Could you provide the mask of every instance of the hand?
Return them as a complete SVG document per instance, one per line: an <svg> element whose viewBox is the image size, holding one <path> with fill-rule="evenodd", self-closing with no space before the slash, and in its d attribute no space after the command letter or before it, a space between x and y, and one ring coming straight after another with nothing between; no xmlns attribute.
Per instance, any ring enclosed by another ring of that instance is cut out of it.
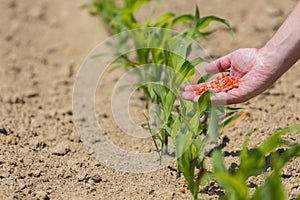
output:
<svg viewBox="0 0 300 200"><path fill-rule="evenodd" d="M259 49L251 48L237 50L207 65L205 70L209 73L216 73L225 71L227 69L231 68L230 73L230 77L239 79L239 84L238 88L233 89L225 93L218 93L211 99L213 103L220 104L229 104L238 103L246 101L262 92L272 84L298 60L300 59L300 1L298 1L297 5L272 38L267 42L265 46ZM193 85L185 87L185 92L181 95L185 99L197 102L199 98L199 95L195 95L193 91L199 89L201 85Z"/></svg>
<svg viewBox="0 0 300 200"><path fill-rule="evenodd" d="M226 104L231 104L244 102L257 95L264 91L266 89L279 77L276 73L277 67L270 64L272 63L268 63L264 52L263 54L260 49L252 48L246 48L237 50L208 64L205 68L206 72L212 74L225 71L230 68L230 77L239 79L239 87L231 90L227 92L222 92L218 93L211 99L213 103L225 105ZM194 91L200 88L201 84L197 85L190 85L186 87L184 92L182 93L182 97L187 100L197 102L200 96L195 94L194 95Z"/></svg>

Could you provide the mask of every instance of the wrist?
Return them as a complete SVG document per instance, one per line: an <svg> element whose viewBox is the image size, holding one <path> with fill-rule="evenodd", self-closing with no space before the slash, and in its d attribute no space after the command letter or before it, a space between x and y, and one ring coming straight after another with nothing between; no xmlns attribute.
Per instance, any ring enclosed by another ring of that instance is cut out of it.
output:
<svg viewBox="0 0 300 200"><path fill-rule="evenodd" d="M258 49L258 54L261 61L263 65L269 69L271 74L277 79L291 67L292 67L295 62L300 58L299 52L299 48L300 46L295 45L296 48L292 48L288 40L275 41L271 39L266 45Z"/></svg>
<svg viewBox="0 0 300 200"><path fill-rule="evenodd" d="M283 56L279 50L278 52L278 47L275 45L268 42L266 45L258 49L258 56L262 64L270 74L270 75L274 76L278 74L279 76L284 72L279 72L281 71L285 68L284 65L284 54Z"/></svg>

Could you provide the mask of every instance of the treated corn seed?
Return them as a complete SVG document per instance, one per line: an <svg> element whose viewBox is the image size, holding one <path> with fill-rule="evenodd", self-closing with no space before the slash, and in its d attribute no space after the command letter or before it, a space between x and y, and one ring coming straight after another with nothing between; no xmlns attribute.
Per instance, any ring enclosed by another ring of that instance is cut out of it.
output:
<svg viewBox="0 0 300 200"><path fill-rule="evenodd" d="M180 192L182 193L186 193L186 188L180 188Z"/></svg>
<svg viewBox="0 0 300 200"><path fill-rule="evenodd" d="M187 187L187 183L186 182L182 182L181 185L183 188Z"/></svg>
<svg viewBox="0 0 300 200"><path fill-rule="evenodd" d="M223 92L227 92L232 89L237 88L238 88L238 79L235 79L227 75L222 75L211 81L203 84L199 89L194 91L194 92L196 95L200 95L207 91L207 90L211 90L215 93Z"/></svg>

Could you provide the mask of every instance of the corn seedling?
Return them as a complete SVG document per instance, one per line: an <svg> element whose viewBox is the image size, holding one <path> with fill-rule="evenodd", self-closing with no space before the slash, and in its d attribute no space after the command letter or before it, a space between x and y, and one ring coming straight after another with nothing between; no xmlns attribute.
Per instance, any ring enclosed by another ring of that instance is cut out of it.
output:
<svg viewBox="0 0 300 200"><path fill-rule="evenodd" d="M195 66L202 62L208 62L207 58L201 57L190 59L189 58L193 50L193 43L204 37L215 32L207 29L211 22L218 22L224 24L231 30L229 22L221 18L214 16L210 16L200 17L200 13L197 6L194 14L177 15L173 13L165 13L156 19L147 21L145 24L141 25L136 18L135 13L140 6L151 1L149 0L125 0L122 6L115 0L97 0L84 7L90 9L91 13L99 17L106 23L110 33L115 34L135 29L132 36L135 53L134 57L126 54L119 56L115 63L116 66L128 69L133 69L138 79L136 86L142 89L147 100L151 105L156 105L154 113L155 126L148 124L149 131L155 144L156 149L161 159L168 149L168 139L171 138L175 146L178 172L183 174L187 181L189 189L195 199L197 199L200 185L205 184L212 174L207 171L205 164L204 147L208 142L217 143L218 134L226 127L233 123L243 115L240 109L233 109L229 107L222 107L212 106L210 99L214 92L227 91L238 86L238 81L228 76L222 76L210 82L203 84L204 88L194 93L201 95L197 104L185 101L180 98L180 89L184 83L187 83L195 71ZM128 41L128 37L121 37L120 41L114 47L117 56L120 48L129 48ZM202 76L198 82L203 82L208 81L209 76ZM175 35L173 30L179 29ZM223 115L226 112L232 115Z"/></svg>
<svg viewBox="0 0 300 200"><path fill-rule="evenodd" d="M226 169L223 160L222 154L220 150L215 150L212 155L214 168L214 176L218 182L223 188L225 192L223 199L239 200L240 199L250 200L269 199L267 200L276 199L287 199L284 190L284 188L281 182L281 175L280 173L283 167L292 159L300 156L300 144L292 144L281 139L282 136L290 132L300 131L300 125L288 127L275 133L257 147L249 150L247 147L247 143L249 139L249 134L244 143L240 158L240 163L238 169L233 173ZM263 174L265 177L264 182L256 188L252 195L250 194L247 180L252 176L257 176ZM286 149L280 153L276 152L276 149L285 146ZM266 172L269 166L272 171L267 173ZM267 162L269 157L270 163Z"/></svg>

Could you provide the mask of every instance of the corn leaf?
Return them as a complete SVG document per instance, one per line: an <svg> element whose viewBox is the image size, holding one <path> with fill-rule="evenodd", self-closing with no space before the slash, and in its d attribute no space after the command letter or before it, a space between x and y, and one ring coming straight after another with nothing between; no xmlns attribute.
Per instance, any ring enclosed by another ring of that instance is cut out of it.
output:
<svg viewBox="0 0 300 200"><path fill-rule="evenodd" d="M198 137L199 138L194 139L192 143L194 145L195 149L194 153L193 154L191 159L194 160L194 159L198 159L201 151L204 149L204 145L208 142L209 138L207 137L206 137L203 139L202 139Z"/></svg>
<svg viewBox="0 0 300 200"><path fill-rule="evenodd" d="M211 140L212 141L215 143L217 143L219 129L218 122L219 119L217 115L217 111L216 106L211 106L209 109L209 114L208 129L208 133Z"/></svg>
<svg viewBox="0 0 300 200"><path fill-rule="evenodd" d="M179 23L184 23L194 20L194 16L189 14L184 14L186 15L181 15L177 17L174 18L172 22L172 27Z"/></svg>
<svg viewBox="0 0 300 200"><path fill-rule="evenodd" d="M142 5L147 3L151 1L152 0L137 0L139 1L135 0L126 0L125 3L125 9L133 13L134 12Z"/></svg>
<svg viewBox="0 0 300 200"><path fill-rule="evenodd" d="M203 62L209 62L209 60L201 57L197 57L199 58L196 58L191 61L190 60L191 65L195 67L197 65Z"/></svg>
<svg viewBox="0 0 300 200"><path fill-rule="evenodd" d="M287 144L287 143L280 138L281 136L290 132L292 132L296 131L300 132L300 125L294 125L296 126L287 127L278 131L275 133L265 141L259 146L259 150L265 154L266 154L274 150L278 147L282 145Z"/></svg>
<svg viewBox="0 0 300 200"><path fill-rule="evenodd" d="M207 27L212 22L219 22L224 24L231 30L232 30L231 26L229 22L230 21L225 20L225 19L214 16L205 16L207 17L200 18L198 23L197 30L203 29Z"/></svg>
<svg viewBox="0 0 300 200"><path fill-rule="evenodd" d="M220 149L215 149L212 154L213 165L215 173L225 173L227 172L226 167L225 167L223 158L222 153Z"/></svg>
<svg viewBox="0 0 300 200"><path fill-rule="evenodd" d="M216 149L212 154L213 164L215 174L214 175L223 188L226 190L226 194L225 199L235 199L237 200L242 199L246 199L248 191L247 185L242 182L244 181L238 178L240 177L237 177L230 175L225 167L222 154L220 150Z"/></svg>
<svg viewBox="0 0 300 200"><path fill-rule="evenodd" d="M300 145L298 144L294 144L296 145L293 145L289 148L286 150L281 154L279 155L276 151L273 155L272 153L272 166L273 166L275 170L280 171L292 158L296 157L300 157Z"/></svg>
<svg viewBox="0 0 300 200"><path fill-rule="evenodd" d="M199 116L197 117L201 118L203 115L205 110L206 111L210 105L210 103L211 93L208 91L207 91L203 93L198 100L198 110Z"/></svg>
<svg viewBox="0 0 300 200"><path fill-rule="evenodd" d="M262 200L260 199L269 200L279 199L282 200L287 199L285 194L283 188L280 177L280 174L276 172L274 172L268 177L263 185L256 189L251 200Z"/></svg>
<svg viewBox="0 0 300 200"><path fill-rule="evenodd" d="M151 27L155 26L160 27L165 27L172 18L174 18L175 14L173 13L168 12L163 14L153 21L148 21L146 24L146 26Z"/></svg>
<svg viewBox="0 0 300 200"><path fill-rule="evenodd" d="M178 134L176 138L176 156L178 161L179 167L182 172L189 183L192 183L193 181L194 172L190 170L191 168L191 164L190 162L188 149L190 146L192 142L192 133L188 133L190 134Z"/></svg>

